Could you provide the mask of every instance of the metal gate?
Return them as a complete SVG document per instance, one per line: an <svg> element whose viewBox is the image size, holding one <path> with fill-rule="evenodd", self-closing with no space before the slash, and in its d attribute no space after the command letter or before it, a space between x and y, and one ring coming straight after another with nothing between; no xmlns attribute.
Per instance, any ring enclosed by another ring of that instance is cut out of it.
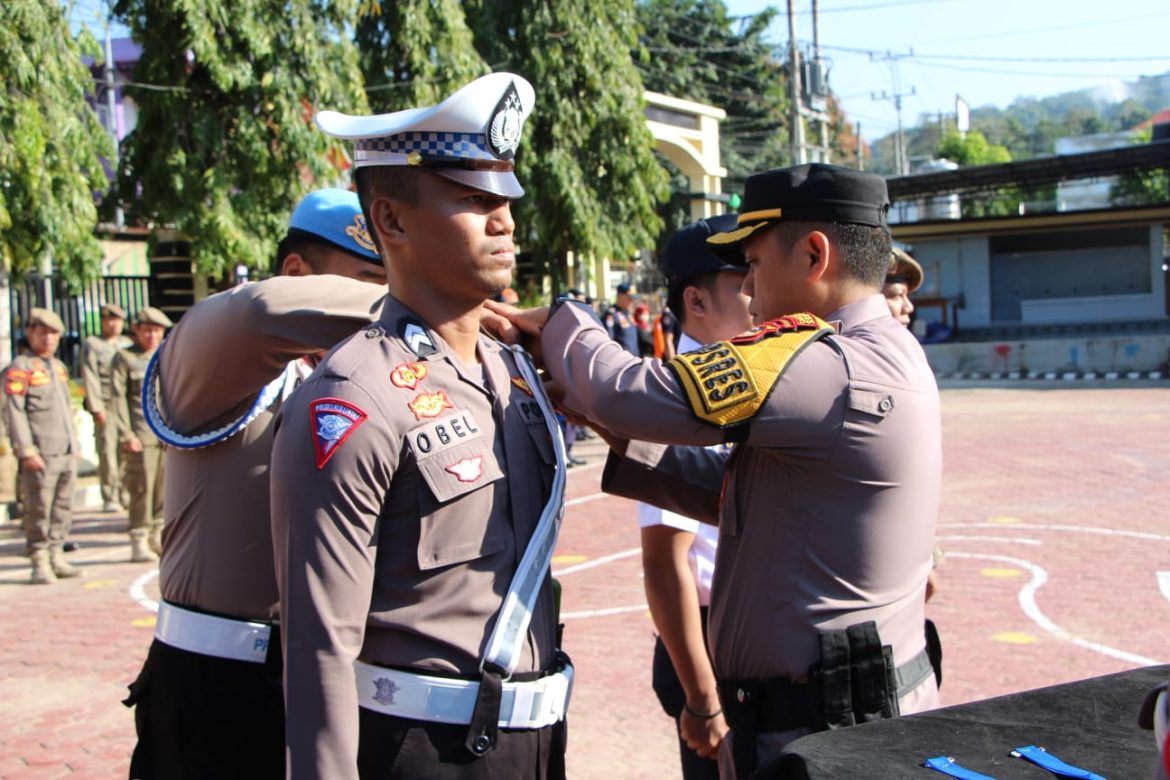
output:
<svg viewBox="0 0 1170 780"><path fill-rule="evenodd" d="M65 326L57 356L68 366L71 376L78 377L80 370L80 348L86 337L100 333L100 307L107 303L117 304L131 316L144 306L150 305L149 277L121 276L103 277L85 287L78 293L69 291L64 282L55 276L44 277L30 273L20 284L14 284L11 289L12 335L12 354L16 355L24 335L24 327L29 311L35 307L50 308L60 316ZM51 300L51 307L45 304Z"/></svg>

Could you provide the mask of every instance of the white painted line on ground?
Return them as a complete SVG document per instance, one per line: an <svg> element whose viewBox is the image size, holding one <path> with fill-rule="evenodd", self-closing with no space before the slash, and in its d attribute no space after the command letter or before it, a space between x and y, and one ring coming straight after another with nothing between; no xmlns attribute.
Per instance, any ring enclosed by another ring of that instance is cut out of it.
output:
<svg viewBox="0 0 1170 780"><path fill-rule="evenodd" d="M648 604L618 607L595 610L589 610L563 613L559 616L563 620L578 619L608 616L648 610Z"/></svg>
<svg viewBox="0 0 1170 780"><path fill-rule="evenodd" d="M1096 527L1048 524L1028 524L976 523L949 523L938 525L939 529L958 528L968 528L995 529L999 531L1019 529L1025 530L1068 531L1153 541L1170 542L1170 535L1153 534L1153 533Z"/></svg>
<svg viewBox="0 0 1170 780"><path fill-rule="evenodd" d="M146 584L159 575L159 570L156 568L142 575L133 582L129 589L129 596L148 611L157 613L159 604L145 594L145 588Z"/></svg>
<svg viewBox="0 0 1170 780"><path fill-rule="evenodd" d="M955 552L948 552L946 557L977 560L991 560L1011 564L1029 571L1033 578L1019 590L1018 600L1024 613L1044 630L1061 640L1098 653L1142 666L1159 665L1166 662L1149 658L1087 640L1073 634L1057 625L1040 610L1035 599L1036 594L1048 579L1047 572L1040 566L1024 559L998 555Z"/></svg>
<svg viewBox="0 0 1170 780"><path fill-rule="evenodd" d="M989 536L953 535L947 535L945 536L937 536L936 539L940 541L984 541L1037 546L1042 545L1041 541L1033 539Z"/></svg>
<svg viewBox="0 0 1170 780"><path fill-rule="evenodd" d="M640 554L642 548L636 547L571 566L552 572L553 577L561 577L581 571L596 567L618 560Z"/></svg>
<svg viewBox="0 0 1170 780"><path fill-rule="evenodd" d="M1160 592L1168 600L1170 600L1170 571L1160 571L1156 573Z"/></svg>

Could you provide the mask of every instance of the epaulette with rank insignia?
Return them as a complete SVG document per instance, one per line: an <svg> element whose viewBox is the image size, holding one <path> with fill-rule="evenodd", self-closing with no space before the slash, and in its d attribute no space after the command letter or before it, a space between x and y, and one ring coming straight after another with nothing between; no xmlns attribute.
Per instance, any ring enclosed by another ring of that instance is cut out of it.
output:
<svg viewBox="0 0 1170 780"><path fill-rule="evenodd" d="M808 345L835 331L827 323L811 314L802 313L776 318L729 340L714 343L675 357L666 364L673 369L686 393L694 414L700 419L724 428L751 419L765 403L775 385L795 356Z"/></svg>

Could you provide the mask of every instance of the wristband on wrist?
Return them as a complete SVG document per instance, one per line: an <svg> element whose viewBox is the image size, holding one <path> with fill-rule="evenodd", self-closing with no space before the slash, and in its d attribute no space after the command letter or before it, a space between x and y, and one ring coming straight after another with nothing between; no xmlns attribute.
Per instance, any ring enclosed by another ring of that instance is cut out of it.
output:
<svg viewBox="0 0 1170 780"><path fill-rule="evenodd" d="M722 708L719 708L712 712L708 713L699 712L691 708L688 704L684 702L684 710L691 716L701 720L709 720L716 717L722 713Z"/></svg>

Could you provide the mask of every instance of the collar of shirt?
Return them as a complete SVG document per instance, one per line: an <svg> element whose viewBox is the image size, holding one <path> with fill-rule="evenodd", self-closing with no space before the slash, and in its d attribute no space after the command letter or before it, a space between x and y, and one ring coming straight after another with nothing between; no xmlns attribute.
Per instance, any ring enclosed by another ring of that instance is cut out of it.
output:
<svg viewBox="0 0 1170 780"><path fill-rule="evenodd" d="M693 351L703 345L684 331L681 335L679 341L677 351L680 354Z"/></svg>
<svg viewBox="0 0 1170 780"><path fill-rule="evenodd" d="M883 316L890 317L890 311L884 297L881 293L876 293L845 305L828 314L823 320L835 325L839 322L838 333L844 333L855 327Z"/></svg>

